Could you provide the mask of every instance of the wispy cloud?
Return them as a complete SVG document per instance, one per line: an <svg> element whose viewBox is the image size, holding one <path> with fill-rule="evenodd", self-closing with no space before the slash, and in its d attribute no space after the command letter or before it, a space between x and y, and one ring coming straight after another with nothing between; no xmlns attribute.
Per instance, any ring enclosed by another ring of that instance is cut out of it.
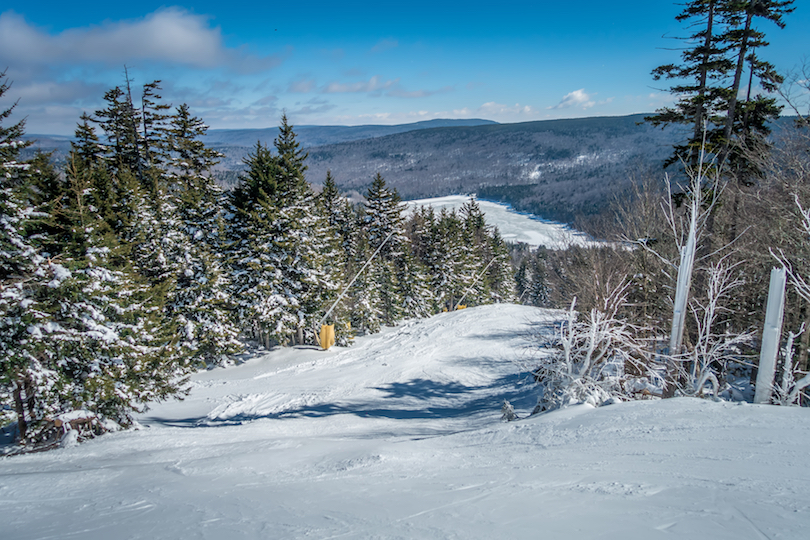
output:
<svg viewBox="0 0 810 540"><path fill-rule="evenodd" d="M20 64L49 65L57 63L72 65L91 63L118 65L140 61L164 62L199 68L224 67L232 71L243 73L257 72L278 66L283 60L277 56L255 56L243 48L228 48L224 45L220 29L209 25L208 19L179 8L160 9L140 19L108 23L98 26L69 29L54 35L30 25L22 16L12 11L0 14L0 64Z"/></svg>
<svg viewBox="0 0 810 540"><path fill-rule="evenodd" d="M102 95L106 88L99 84L91 84L75 80L61 83L52 81L32 82L26 84L14 85L14 93L26 107L46 104L55 105L80 104L88 99L90 104L95 104L97 97Z"/></svg>
<svg viewBox="0 0 810 540"><path fill-rule="evenodd" d="M323 87L322 92L327 94L334 93L360 93L377 92L395 87L399 83L399 79L383 81L379 76L375 75L367 81L362 81L351 83L332 82Z"/></svg>
<svg viewBox="0 0 810 540"><path fill-rule="evenodd" d="M493 117L514 116L518 115L525 116L534 116L538 114L537 110L530 106L517 104L510 106L493 102L486 102L478 108L477 113L489 117Z"/></svg>
<svg viewBox="0 0 810 540"><path fill-rule="evenodd" d="M406 91L399 88L394 88L387 92L387 95L394 97L411 99L428 97L433 95L455 91L453 86L446 86L437 90L426 90Z"/></svg>
<svg viewBox="0 0 810 540"><path fill-rule="evenodd" d="M589 94L584 91L584 89L578 89L564 96L560 102L557 105L547 108L552 109L578 108L587 109L592 107L597 104L592 98L597 94Z"/></svg>
<svg viewBox="0 0 810 540"><path fill-rule="evenodd" d="M294 117L304 116L319 115L323 114L335 109L335 105L325 100L316 98L302 104L296 104L296 108L289 111L290 115Z"/></svg>
<svg viewBox="0 0 810 540"><path fill-rule="evenodd" d="M291 82L288 87L288 91L291 93L309 93L313 91L316 87L316 83L314 79L302 78L302 79Z"/></svg>
<svg viewBox="0 0 810 540"><path fill-rule="evenodd" d="M382 39L370 49L372 53L378 53L395 48L399 46L398 40L394 39Z"/></svg>

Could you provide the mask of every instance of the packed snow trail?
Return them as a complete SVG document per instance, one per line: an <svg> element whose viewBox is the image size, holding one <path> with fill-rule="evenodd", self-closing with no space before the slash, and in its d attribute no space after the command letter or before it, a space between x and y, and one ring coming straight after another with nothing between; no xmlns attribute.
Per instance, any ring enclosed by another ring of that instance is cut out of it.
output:
<svg viewBox="0 0 810 540"><path fill-rule="evenodd" d="M353 348L322 351L311 348L273 350L232 368L196 374L190 396L185 401L162 403L140 419L149 428L108 435L73 448L0 460L0 505L3 539L85 538L89 539L384 538L613 538L625 540L660 538L805 538L810 527L810 475L805 464L810 434L809 410L689 399L624 403L595 409L579 406L510 423L500 423L500 405L507 398L524 417L537 397L523 367L530 366L526 335L531 328L550 322L558 313L502 304L443 314L359 339Z"/></svg>

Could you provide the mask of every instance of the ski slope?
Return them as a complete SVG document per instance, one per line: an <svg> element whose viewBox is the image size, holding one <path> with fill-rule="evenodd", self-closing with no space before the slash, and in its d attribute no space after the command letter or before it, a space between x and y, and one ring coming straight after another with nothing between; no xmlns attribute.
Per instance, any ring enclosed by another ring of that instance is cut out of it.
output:
<svg viewBox="0 0 810 540"><path fill-rule="evenodd" d="M545 331L559 313L516 305L494 305L441 314L356 340L355 346L324 351L305 347L256 352L239 366L202 372L193 377L191 393L185 400L160 403L140 418L143 429L111 434L67 449L0 459L1 539L330 539L514 539L563 538L645 540L657 538L776 539L807 538L810 530L810 475L805 461L810 442L810 410L687 399L620 403L595 409L583 405L525 419L535 402L534 389L526 371L531 364L531 332ZM500 405L510 399L522 420L500 423Z"/></svg>
<svg viewBox="0 0 810 540"><path fill-rule="evenodd" d="M485 216L487 223L492 226L497 226L504 240L513 243L520 242L525 243L534 248L542 246L552 249L563 249L571 245L585 246L597 244L585 234L574 230L560 223L544 220L530 214L516 212L508 206L499 203L481 200L476 200ZM432 206L437 213L444 209L450 210L454 209L458 211L464 203L468 202L470 197L463 195L453 195L442 197L405 201L408 212L416 211L422 206Z"/></svg>

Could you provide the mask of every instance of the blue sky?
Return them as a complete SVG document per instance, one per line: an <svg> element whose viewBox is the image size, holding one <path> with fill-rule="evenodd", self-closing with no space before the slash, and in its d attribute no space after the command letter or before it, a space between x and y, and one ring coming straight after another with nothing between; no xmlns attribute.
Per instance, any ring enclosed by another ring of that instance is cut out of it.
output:
<svg viewBox="0 0 810 540"><path fill-rule="evenodd" d="M166 100L175 105L185 102L213 128L257 128L275 126L284 109L294 124L397 124L437 118L482 118L506 122L650 112L672 100L664 84L653 81L649 71L660 64L677 61L679 42L668 39L688 33L674 18L682 8L672 1L620 1L446 2L442 1L376 2L338 1L281 2L211 1L170 4L145 0L133 3L2 0L0 4L0 67L14 83L0 107L20 99L14 118L27 117L27 132L71 134L81 112L99 109L104 91L123 82L125 64L136 86L161 78ZM785 29L762 25L772 44L763 55L783 72L798 67L810 54L810 4L800 0Z"/></svg>

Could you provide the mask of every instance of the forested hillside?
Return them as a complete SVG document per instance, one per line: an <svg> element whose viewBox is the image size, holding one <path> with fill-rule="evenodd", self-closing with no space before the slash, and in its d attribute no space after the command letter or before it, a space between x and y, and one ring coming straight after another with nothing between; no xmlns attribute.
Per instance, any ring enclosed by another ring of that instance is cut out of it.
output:
<svg viewBox="0 0 810 540"><path fill-rule="evenodd" d="M634 171L660 167L677 137L673 130L661 130L642 123L643 116L575 119L497 125L431 129L310 149L310 171L316 180L330 168L339 186L362 191L367 184L368 170L381 170L388 180L407 199L459 193L478 193L480 197L509 203L519 210L532 212L545 218L569 221L576 215L601 211L617 192L627 189Z"/></svg>

